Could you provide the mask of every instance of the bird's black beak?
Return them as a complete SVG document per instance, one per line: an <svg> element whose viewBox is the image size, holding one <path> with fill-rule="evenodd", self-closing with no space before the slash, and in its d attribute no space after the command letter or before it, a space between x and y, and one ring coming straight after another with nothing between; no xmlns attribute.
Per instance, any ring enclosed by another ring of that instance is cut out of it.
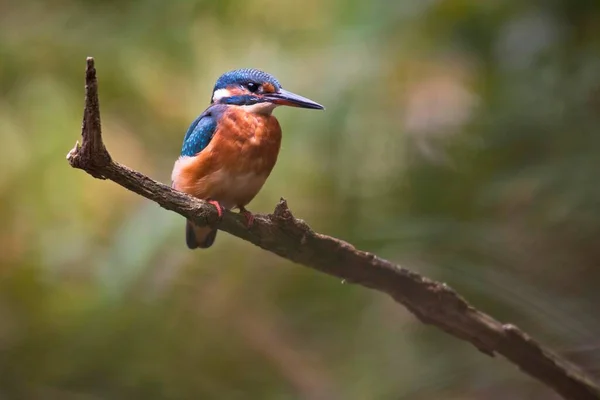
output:
<svg viewBox="0 0 600 400"><path fill-rule="evenodd" d="M281 105L311 109L323 110L325 108L323 106L309 99L285 90L280 88L277 93L270 93L263 96L270 102L277 105Z"/></svg>

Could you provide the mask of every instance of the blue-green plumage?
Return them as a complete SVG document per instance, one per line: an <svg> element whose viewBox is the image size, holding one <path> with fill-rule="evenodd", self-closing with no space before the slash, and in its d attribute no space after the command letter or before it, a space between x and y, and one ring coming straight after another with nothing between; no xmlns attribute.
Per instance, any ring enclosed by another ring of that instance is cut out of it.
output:
<svg viewBox="0 0 600 400"><path fill-rule="evenodd" d="M194 156L207 147L213 137L217 127L218 121L226 106L218 104L211 106L192 123L185 135L181 151L181 156Z"/></svg>
<svg viewBox="0 0 600 400"><path fill-rule="evenodd" d="M181 151L181 156L194 156L206 147L210 142L216 129L217 124L216 120L212 116L203 114L196 119L191 125L185 135Z"/></svg>

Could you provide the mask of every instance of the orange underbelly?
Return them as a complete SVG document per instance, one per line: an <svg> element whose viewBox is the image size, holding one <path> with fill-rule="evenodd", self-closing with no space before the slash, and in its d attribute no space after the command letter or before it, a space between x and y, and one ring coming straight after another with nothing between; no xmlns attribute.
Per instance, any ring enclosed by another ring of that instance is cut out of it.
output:
<svg viewBox="0 0 600 400"><path fill-rule="evenodd" d="M219 201L227 208L246 206L259 192L267 179L268 175L260 175L253 172L243 173L237 173L223 169L208 176L205 182L199 182L197 188L204 192L204 187L208 188L209 193L208 197Z"/></svg>
<svg viewBox="0 0 600 400"><path fill-rule="evenodd" d="M278 124L274 117L268 116L246 116L249 121L255 124L251 126L245 126L239 115L234 114L221 123L210 144L202 151L194 157L182 157L176 162L172 177L174 188L202 199L211 199L219 201L227 208L245 206L258 194L272 170L276 162L280 146L281 132Z"/></svg>

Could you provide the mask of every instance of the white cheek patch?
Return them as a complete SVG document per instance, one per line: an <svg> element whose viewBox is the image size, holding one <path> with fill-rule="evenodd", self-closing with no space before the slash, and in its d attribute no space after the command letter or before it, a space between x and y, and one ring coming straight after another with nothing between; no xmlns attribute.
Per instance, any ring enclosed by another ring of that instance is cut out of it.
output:
<svg viewBox="0 0 600 400"><path fill-rule="evenodd" d="M228 89L224 88L214 91L212 100L214 101L212 102L217 102L223 98L230 97L231 97L231 93Z"/></svg>

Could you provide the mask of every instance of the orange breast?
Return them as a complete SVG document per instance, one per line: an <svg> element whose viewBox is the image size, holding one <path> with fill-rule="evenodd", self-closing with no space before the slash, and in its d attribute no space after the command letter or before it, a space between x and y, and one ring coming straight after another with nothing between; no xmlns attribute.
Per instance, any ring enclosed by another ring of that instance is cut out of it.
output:
<svg viewBox="0 0 600 400"><path fill-rule="evenodd" d="M281 127L274 116L246 112L242 107L231 106L222 116L213 138L207 147L196 156L180 158L176 163L173 173L173 186L177 189L203 199L211 198L220 201L225 207L245 206L256 196L271 172L277 160L281 142Z"/></svg>

